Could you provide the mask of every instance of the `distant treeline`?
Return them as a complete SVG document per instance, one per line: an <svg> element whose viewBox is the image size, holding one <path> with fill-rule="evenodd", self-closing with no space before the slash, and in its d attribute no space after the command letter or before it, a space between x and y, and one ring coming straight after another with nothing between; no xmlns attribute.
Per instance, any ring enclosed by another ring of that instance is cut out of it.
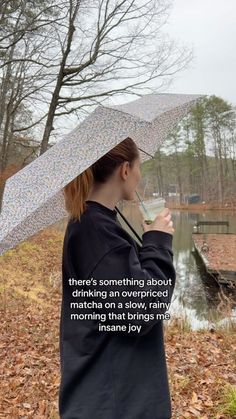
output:
<svg viewBox="0 0 236 419"><path fill-rule="evenodd" d="M185 202L185 196L191 194L199 194L201 200L207 203L214 202L222 203L231 202L236 202L236 109L230 104L221 98L214 96L204 97L181 122L176 129L169 137L156 153L154 159L149 160L143 164L142 169L143 177L142 186L144 194L148 195L157 192L163 196L167 196L171 192L176 192L180 203Z"/></svg>

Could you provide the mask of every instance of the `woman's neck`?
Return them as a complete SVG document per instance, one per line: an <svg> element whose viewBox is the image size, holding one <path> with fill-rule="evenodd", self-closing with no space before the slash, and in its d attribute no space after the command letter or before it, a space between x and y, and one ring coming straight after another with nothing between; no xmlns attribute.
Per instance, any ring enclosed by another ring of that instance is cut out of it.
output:
<svg viewBox="0 0 236 419"><path fill-rule="evenodd" d="M103 196L100 194L96 194L92 193L94 194L89 194L87 200L95 201L100 203L105 206L111 209L112 210L114 210L116 205L117 205L118 200L110 196L109 197L105 196Z"/></svg>

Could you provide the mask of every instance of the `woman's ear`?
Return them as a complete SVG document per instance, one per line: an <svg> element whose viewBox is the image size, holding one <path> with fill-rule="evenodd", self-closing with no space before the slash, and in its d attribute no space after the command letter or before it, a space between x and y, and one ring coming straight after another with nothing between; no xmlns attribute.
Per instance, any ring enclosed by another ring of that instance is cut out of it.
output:
<svg viewBox="0 0 236 419"><path fill-rule="evenodd" d="M127 161L125 161L121 163L120 169L120 173L123 180L126 180L129 173L130 167L130 163Z"/></svg>

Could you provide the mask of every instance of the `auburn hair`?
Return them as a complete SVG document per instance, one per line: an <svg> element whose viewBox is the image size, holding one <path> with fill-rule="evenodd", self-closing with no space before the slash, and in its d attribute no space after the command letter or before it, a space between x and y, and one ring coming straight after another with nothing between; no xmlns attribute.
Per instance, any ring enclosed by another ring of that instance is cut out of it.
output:
<svg viewBox="0 0 236 419"><path fill-rule="evenodd" d="M132 168L134 162L139 156L139 151L137 145L131 138L128 137L112 149L93 164L74 179L63 188L63 192L65 200L65 206L70 218L76 219L80 220L81 216L86 209L87 205L85 201L87 200L91 188L94 182L105 183L123 161L129 161Z"/></svg>

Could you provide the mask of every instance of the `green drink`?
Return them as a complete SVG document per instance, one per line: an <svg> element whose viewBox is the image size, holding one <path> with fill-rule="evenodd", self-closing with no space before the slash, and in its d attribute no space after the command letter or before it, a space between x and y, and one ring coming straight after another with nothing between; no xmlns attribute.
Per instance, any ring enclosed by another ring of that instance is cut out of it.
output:
<svg viewBox="0 0 236 419"><path fill-rule="evenodd" d="M145 201L145 204L141 199L139 195L137 194L138 197L140 202L139 207L140 210L142 214L145 218L145 223L147 224L151 224L159 213L165 208L165 204L166 200L161 197L155 198L151 200Z"/></svg>

